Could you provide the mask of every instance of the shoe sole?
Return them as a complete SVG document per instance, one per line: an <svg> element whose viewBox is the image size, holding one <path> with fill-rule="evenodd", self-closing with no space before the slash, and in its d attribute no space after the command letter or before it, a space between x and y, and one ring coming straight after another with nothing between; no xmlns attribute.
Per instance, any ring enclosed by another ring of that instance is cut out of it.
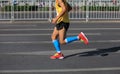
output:
<svg viewBox="0 0 120 74"><path fill-rule="evenodd" d="M88 39L83 32L79 33L82 34L82 35L85 39L85 41L83 40L85 44L88 44L89 43Z"/></svg>
<svg viewBox="0 0 120 74"><path fill-rule="evenodd" d="M59 57L61 58L49 58L54 60L55 59L64 59L64 57Z"/></svg>
<svg viewBox="0 0 120 74"><path fill-rule="evenodd" d="M64 59L64 57L59 57L61 58L57 58L60 59Z"/></svg>

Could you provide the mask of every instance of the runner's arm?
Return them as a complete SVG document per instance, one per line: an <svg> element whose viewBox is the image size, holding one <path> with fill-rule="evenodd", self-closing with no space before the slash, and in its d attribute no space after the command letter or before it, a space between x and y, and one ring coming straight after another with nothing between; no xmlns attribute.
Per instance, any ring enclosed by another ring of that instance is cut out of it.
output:
<svg viewBox="0 0 120 74"><path fill-rule="evenodd" d="M72 10L72 8L70 4L68 2L67 4L67 8L68 12Z"/></svg>

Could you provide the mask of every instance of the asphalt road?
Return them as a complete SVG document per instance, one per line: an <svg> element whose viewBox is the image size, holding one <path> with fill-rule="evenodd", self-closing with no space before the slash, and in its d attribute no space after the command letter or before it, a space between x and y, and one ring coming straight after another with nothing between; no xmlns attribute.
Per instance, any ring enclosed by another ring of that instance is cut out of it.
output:
<svg viewBox="0 0 120 74"><path fill-rule="evenodd" d="M3 23L0 24L0 74L74 74L120 74L120 50L120 23L71 23L67 36L73 36L77 35L82 31L86 34L89 40L89 45L85 45L79 41L76 41L72 43L66 45L62 45L61 47L63 52L65 56L65 59L61 60L52 60L48 57L56 52L52 44L51 39L51 35L54 25L51 24L46 22L47 23L11 23L7 24Z"/></svg>

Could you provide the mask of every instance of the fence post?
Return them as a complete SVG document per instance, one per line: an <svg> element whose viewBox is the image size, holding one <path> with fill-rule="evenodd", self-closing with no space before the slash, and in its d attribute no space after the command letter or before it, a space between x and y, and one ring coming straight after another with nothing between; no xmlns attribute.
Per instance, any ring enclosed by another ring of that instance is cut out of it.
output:
<svg viewBox="0 0 120 74"><path fill-rule="evenodd" d="M49 0L49 17L51 20L52 16L52 0Z"/></svg>
<svg viewBox="0 0 120 74"><path fill-rule="evenodd" d="M12 0L11 3L11 22L15 21L14 20L14 0Z"/></svg>
<svg viewBox="0 0 120 74"><path fill-rule="evenodd" d="M86 0L86 22L88 22L89 16L89 0Z"/></svg>

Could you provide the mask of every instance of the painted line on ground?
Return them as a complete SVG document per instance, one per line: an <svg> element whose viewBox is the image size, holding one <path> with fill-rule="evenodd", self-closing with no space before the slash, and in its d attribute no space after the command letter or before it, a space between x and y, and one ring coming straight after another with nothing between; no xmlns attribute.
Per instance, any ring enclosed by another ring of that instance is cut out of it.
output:
<svg viewBox="0 0 120 74"><path fill-rule="evenodd" d="M0 25L2 27L36 27L38 25L30 24L32 25L28 24L23 24L25 25L21 24L8 24L6 25L5 23L4 25Z"/></svg>
<svg viewBox="0 0 120 74"><path fill-rule="evenodd" d="M19 41L11 42L13 41L10 41L6 42L0 42L0 44L43 44L46 43L44 44L48 43L52 43L52 41ZM89 43L120 43L120 40L97 40L95 41L89 41ZM80 43L80 41L75 41L76 43Z"/></svg>
<svg viewBox="0 0 120 74"><path fill-rule="evenodd" d="M51 55L56 52L53 50L49 51L40 51L26 52L15 52L11 53L13 52L7 53L9 52L1 53L0 52L0 56L1 54L6 55ZM91 48L87 49L78 49L66 50L62 50L62 51L65 55L69 55L77 53L79 53L91 51L94 51L98 48Z"/></svg>
<svg viewBox="0 0 120 74"><path fill-rule="evenodd" d="M101 54L104 54L104 53L120 53L120 51L112 52L111 51L108 51L109 52L105 51L105 49L104 50L100 49L99 50L97 48L88 48L88 49L72 49L72 50L62 50L62 52L65 54L65 56L74 55L74 56L77 56L77 55L87 55L87 51L89 53L89 52L93 52L93 51L98 52L100 56ZM53 55L55 52L54 50L51 50L51 51L31 51L31 52L4 52L4 53L2 52L2 53L0 53L0 55L14 55L15 56L15 55L26 55L26 56L36 55L37 56L38 55L39 56L39 55ZM95 54L95 53L94 54ZM75 54L75 55L74 54Z"/></svg>
<svg viewBox="0 0 120 74"><path fill-rule="evenodd" d="M115 52L114 51L113 49L113 52L108 50L108 52L106 48L106 52L104 48L104 50L96 48L80 49L82 48L78 49L66 50L62 50L62 51L65 55L66 56L70 56L68 55L75 54L76 56L79 55L84 55L90 52L94 52L93 51L100 54L108 53L120 53L120 50L119 50ZM0 55L29 55L27 56L36 55L51 55L55 53L55 51L53 50L49 50L51 51L37 51L23 52L4 52L0 53ZM108 49L109 49L109 48L108 47ZM110 47L110 49L111 49L111 48Z"/></svg>
<svg viewBox="0 0 120 74"><path fill-rule="evenodd" d="M69 30L120 30L120 28L69 28ZM36 29L31 28L27 29L26 28L24 29L0 29L0 31L27 31L32 30L30 31L37 30L54 30L51 28L52 29L49 28L45 28L41 29L37 28L39 29L34 28Z"/></svg>
<svg viewBox="0 0 120 74"><path fill-rule="evenodd" d="M42 33L38 34L0 34L0 36L42 36L51 35L51 33L47 33L41 34ZM87 35L101 35L101 33L84 33ZM78 33L67 33L67 35L78 35Z"/></svg>
<svg viewBox="0 0 120 74"><path fill-rule="evenodd" d="M40 70L42 69L38 70L33 70L35 69L27 70L0 70L0 73L45 73L56 72L60 72L58 73L63 72L83 72L96 71L120 71L120 67L105 67L103 68L86 68L72 69L46 69Z"/></svg>

